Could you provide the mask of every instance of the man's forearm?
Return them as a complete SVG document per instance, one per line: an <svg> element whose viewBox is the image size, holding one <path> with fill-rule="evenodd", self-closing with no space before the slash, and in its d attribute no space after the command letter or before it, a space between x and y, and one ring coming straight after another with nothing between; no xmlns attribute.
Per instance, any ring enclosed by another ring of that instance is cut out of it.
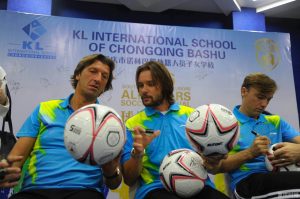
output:
<svg viewBox="0 0 300 199"><path fill-rule="evenodd" d="M254 158L250 151L251 150L245 149L247 150L244 150L232 155L228 155L228 156L226 159L222 160L221 167L220 165L219 173L223 173L232 171L239 168L241 165L245 163Z"/></svg>
<svg viewBox="0 0 300 199"><path fill-rule="evenodd" d="M123 166L123 170L124 182L129 186L131 186L135 184L141 173L142 169L142 158L135 158L131 157Z"/></svg>

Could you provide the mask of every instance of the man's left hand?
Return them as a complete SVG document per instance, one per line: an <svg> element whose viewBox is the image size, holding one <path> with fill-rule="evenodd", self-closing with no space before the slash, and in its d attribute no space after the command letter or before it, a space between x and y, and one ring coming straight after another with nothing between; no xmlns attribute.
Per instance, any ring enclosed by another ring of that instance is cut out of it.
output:
<svg viewBox="0 0 300 199"><path fill-rule="evenodd" d="M298 144L287 142L284 142L276 144L274 154L274 158L270 158L272 165L277 166L285 166L296 163L300 162L300 144Z"/></svg>

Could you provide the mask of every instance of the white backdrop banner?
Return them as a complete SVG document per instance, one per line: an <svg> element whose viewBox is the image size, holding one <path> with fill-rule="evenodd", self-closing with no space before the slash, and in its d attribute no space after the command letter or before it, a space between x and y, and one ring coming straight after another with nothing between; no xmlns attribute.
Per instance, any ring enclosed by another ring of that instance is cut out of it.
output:
<svg viewBox="0 0 300 199"><path fill-rule="evenodd" d="M1 26L0 37L0 64L8 73L8 84L11 91L13 102L13 121L14 127L17 131L28 116L39 102L51 99L67 97L73 90L70 84L70 77L80 59L88 54L101 53L110 57L116 62L115 78L112 91L108 92L99 99L101 103L112 107L117 110L124 120L133 115L143 107L135 86L135 73L136 67L150 60L156 60L162 62L168 67L175 79L175 98L179 103L195 107L209 103L216 103L221 104L231 109L241 102L240 89L244 77L251 72L263 72L273 78L280 85L267 110L278 114L299 130L299 123L292 66L290 36L285 33L269 33L197 28L191 27L167 26L94 20L25 14L4 11L0 11L0 22ZM119 190L110 193L109 198L128 198L123 185Z"/></svg>

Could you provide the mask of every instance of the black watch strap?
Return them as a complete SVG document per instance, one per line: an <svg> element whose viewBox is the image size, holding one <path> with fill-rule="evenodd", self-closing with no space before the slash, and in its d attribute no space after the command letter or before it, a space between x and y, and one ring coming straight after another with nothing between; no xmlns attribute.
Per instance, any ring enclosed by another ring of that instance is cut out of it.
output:
<svg viewBox="0 0 300 199"><path fill-rule="evenodd" d="M137 154L136 155L135 150L136 149L132 148L131 153L131 157L135 159L140 159L144 156L145 152L145 151L144 149L143 153Z"/></svg>
<svg viewBox="0 0 300 199"><path fill-rule="evenodd" d="M103 176L107 179L112 179L118 177L120 174L120 168L119 170L118 166L114 174L109 176L106 176L103 172Z"/></svg>

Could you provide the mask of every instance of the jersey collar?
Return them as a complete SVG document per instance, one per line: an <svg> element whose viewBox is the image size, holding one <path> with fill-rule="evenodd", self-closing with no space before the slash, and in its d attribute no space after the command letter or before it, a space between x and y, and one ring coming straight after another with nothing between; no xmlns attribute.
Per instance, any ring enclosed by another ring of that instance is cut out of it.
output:
<svg viewBox="0 0 300 199"><path fill-rule="evenodd" d="M73 93L71 94L67 97L67 98L62 101L60 105L61 105L61 107L65 109L68 108L72 109L70 102L71 102L71 98L73 97L74 93ZM97 98L96 100L96 104L99 104L99 100Z"/></svg>
<svg viewBox="0 0 300 199"><path fill-rule="evenodd" d="M266 120L263 114L260 114L258 119L257 120L246 115L239 111L240 105L239 105L235 107L233 111L234 114L240 123L242 123L242 124L247 122L250 121L263 122L267 121Z"/></svg>
<svg viewBox="0 0 300 199"><path fill-rule="evenodd" d="M154 113L159 113L161 112L151 107L145 107L145 112L147 116L150 116L156 114ZM178 111L179 109L180 108L178 103L173 103L175 104L170 105L169 110L168 108L167 112L174 111Z"/></svg>

